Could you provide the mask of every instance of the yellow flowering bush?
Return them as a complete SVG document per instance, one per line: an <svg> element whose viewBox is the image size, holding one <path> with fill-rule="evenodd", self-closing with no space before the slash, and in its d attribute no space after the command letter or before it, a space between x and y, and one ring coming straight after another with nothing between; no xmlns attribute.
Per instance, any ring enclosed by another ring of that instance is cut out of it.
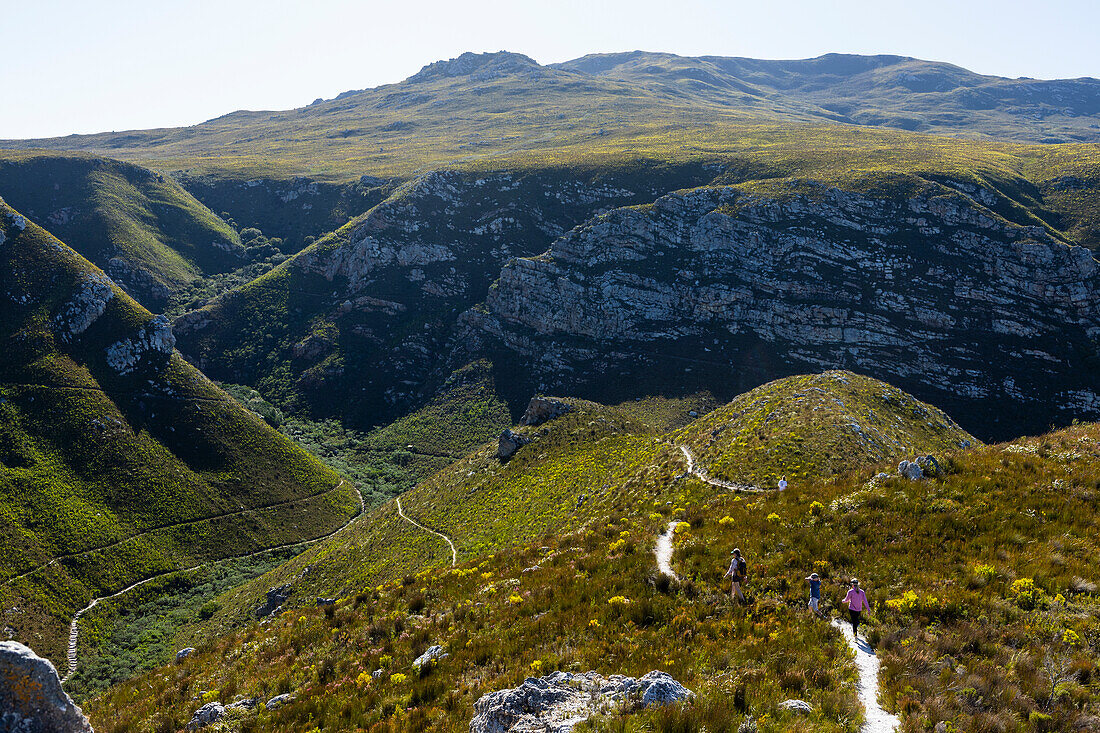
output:
<svg viewBox="0 0 1100 733"><path fill-rule="evenodd" d="M628 605L631 601L625 597L621 595L617 595L609 598L608 603L613 606L619 606Z"/></svg>
<svg viewBox="0 0 1100 733"><path fill-rule="evenodd" d="M734 522L735 520L727 515L722 517L719 521L719 525L725 526Z"/></svg>
<svg viewBox="0 0 1100 733"><path fill-rule="evenodd" d="M1035 583L1033 578L1020 578L1013 582L1009 592L1020 607L1026 609L1033 609L1037 607L1041 604L1043 596L1043 591Z"/></svg>
<svg viewBox="0 0 1100 733"><path fill-rule="evenodd" d="M399 684L405 682L407 679L407 675L400 673L395 673L390 676L390 682L394 684Z"/></svg>

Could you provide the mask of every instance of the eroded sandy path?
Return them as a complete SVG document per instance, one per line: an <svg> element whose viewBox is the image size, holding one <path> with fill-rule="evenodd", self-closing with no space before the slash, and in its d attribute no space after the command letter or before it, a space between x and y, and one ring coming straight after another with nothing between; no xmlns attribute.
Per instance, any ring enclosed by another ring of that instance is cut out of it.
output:
<svg viewBox="0 0 1100 733"><path fill-rule="evenodd" d="M665 532L659 535L654 550L659 571L673 579L678 581L678 577L671 567L670 564L673 552L672 538L679 520L671 520Z"/></svg>
<svg viewBox="0 0 1100 733"><path fill-rule="evenodd" d="M699 466L693 453L686 445L679 445L680 449L686 459L688 472L704 482L717 487L737 492L754 493L766 493L771 490L757 486L730 482L710 477L704 468Z"/></svg>
<svg viewBox="0 0 1100 733"><path fill-rule="evenodd" d="M855 656L855 660L859 673L858 696L865 709L865 723L861 729L862 733L893 733L900 725L900 720L894 715L884 710L878 702L879 686L878 679L879 661L874 651L866 640L855 637L850 625L839 619L834 619L832 624L840 630Z"/></svg>

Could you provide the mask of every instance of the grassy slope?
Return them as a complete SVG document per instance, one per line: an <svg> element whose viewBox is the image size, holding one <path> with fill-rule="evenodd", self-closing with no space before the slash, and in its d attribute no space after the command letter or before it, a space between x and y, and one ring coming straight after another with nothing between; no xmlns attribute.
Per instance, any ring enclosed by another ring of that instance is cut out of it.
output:
<svg viewBox="0 0 1100 733"><path fill-rule="evenodd" d="M0 194L13 206L115 277L137 298L152 305L163 305L168 293L179 291L201 276L233 270L245 262L238 234L169 177L126 163L84 155L7 152L0 155Z"/></svg>
<svg viewBox="0 0 1100 733"><path fill-rule="evenodd" d="M1100 428L1091 424L1007 446L983 446L941 455L944 475L920 482L873 478L881 466L865 466L859 474L811 480L787 492L747 498L718 492L692 478L676 479L683 465L674 446L655 443L653 432L610 408L578 403L576 413L545 425L551 431L496 469L477 454L435 477L432 487L447 493L447 473L468 478L449 495L472 508L457 526L468 534L456 570L442 541L399 524L392 511L363 521L345 543L312 553L269 579L289 579L309 565L301 584L320 574L335 592L337 556L342 555L348 584L334 610L311 609L312 593L300 590L294 608L266 626L252 625L201 645L195 658L167 674L155 672L115 688L86 707L108 732L181 726L198 705L197 693L229 703L237 694L265 698L293 690L298 699L282 709L245 716L241 724L265 730L465 730L478 696L554 669L634 674L665 668L700 695L691 708L624 716L620 710L595 726L602 730L736 730L747 713L762 731L859 729L852 671L838 634L806 611L804 577L813 568L825 576L824 609L835 613L843 588L833 583L859 574L875 608L868 628L882 655L886 702L906 720L906 731L929 730L942 719L961 730L1042 731L1087 726L1100 701L1096 685L1100 611L1094 584L1096 480L1100 475ZM730 608L721 578L732 545L745 549L750 565L748 609ZM651 551L656 534L673 517L681 517L673 563L682 583L658 580ZM411 493L405 510L430 526L454 532L447 513ZM452 656L420 679L407 665L430 644L442 644ZM568 501L568 519L553 516L579 480L599 482L582 510ZM775 707L789 696L809 700L815 713L802 720ZM500 526L499 518L512 524L509 542L482 545ZM512 481L530 487L519 506L506 494ZM1053 689L1042 677L1047 668L1060 670ZM369 678L375 668L385 669L381 681Z"/></svg>
<svg viewBox="0 0 1100 733"><path fill-rule="evenodd" d="M145 356L131 375L119 375L105 362L105 347L135 335L152 317L116 286L103 314L68 344L58 334L55 318L89 278L103 277L93 265L32 223L23 232L14 226L13 211L0 203L0 222L7 240L1 245L3 301L0 305L0 336L5 346L0 365L0 408L3 436L0 469L0 594L4 608L20 607L21 612L4 616L17 638L59 662L70 616L90 599L163 571L325 534L338 526L359 508L355 492L328 469L231 400L177 354ZM53 557L65 558L40 570ZM257 510L223 517L251 507Z"/></svg>
<svg viewBox="0 0 1100 733"><path fill-rule="evenodd" d="M704 416L675 434L673 439L688 446L711 476L729 481L772 487L784 475L793 488L873 463L956 449L979 442L940 410L878 380L848 372L836 371L821 374L786 378L763 385Z"/></svg>

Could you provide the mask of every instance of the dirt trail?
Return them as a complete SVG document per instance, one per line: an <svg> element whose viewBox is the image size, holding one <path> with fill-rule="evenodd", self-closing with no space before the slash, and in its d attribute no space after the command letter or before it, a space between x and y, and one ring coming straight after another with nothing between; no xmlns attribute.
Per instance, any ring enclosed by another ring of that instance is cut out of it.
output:
<svg viewBox="0 0 1100 733"><path fill-rule="evenodd" d="M360 506L360 512L351 518L335 531L321 537L270 547L243 555L226 557L184 569L174 569L155 574L112 594L94 599L85 607L76 613L71 622L67 653L68 669L61 681L63 685L73 676L78 666L77 650L79 634L79 622L82 616L103 601L119 597L147 583L170 574L194 572L215 563L254 557L271 551L312 544L331 538L344 531L356 520L365 514L365 503L358 487L354 485ZM339 484L330 491L343 486L346 482L342 479Z"/></svg>
<svg viewBox="0 0 1100 733"><path fill-rule="evenodd" d="M900 720L894 715L884 710L878 702L879 687L878 680L879 661L874 651L866 640L855 637L850 625L839 619L834 619L832 623L840 630L854 655L859 674L858 692L859 698L865 709L865 722L860 733L893 733L900 725Z"/></svg>
<svg viewBox="0 0 1100 733"><path fill-rule="evenodd" d="M672 540L678 520L671 520L665 532L658 536L657 542L654 550L659 571L674 580L678 580L678 576L671 568L670 564L673 552Z"/></svg>
<svg viewBox="0 0 1100 733"><path fill-rule="evenodd" d="M446 535L426 527L405 515L403 511L399 496L396 500L398 514L407 521L417 527L425 531L435 535L443 539L450 547L452 554L452 567L457 566L457 551L455 546L451 539Z"/></svg>
<svg viewBox="0 0 1100 733"><path fill-rule="evenodd" d="M752 485L735 483L713 478L709 476L705 469L698 465L695 457L690 448L684 445L679 445L680 449L687 461L688 472L708 484L731 491L747 493L768 493L772 490Z"/></svg>

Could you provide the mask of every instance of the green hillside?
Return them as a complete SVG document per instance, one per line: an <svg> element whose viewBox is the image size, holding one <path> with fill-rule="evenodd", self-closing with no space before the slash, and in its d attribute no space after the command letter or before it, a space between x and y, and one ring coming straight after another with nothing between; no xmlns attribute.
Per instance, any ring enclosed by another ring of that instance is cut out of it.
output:
<svg viewBox="0 0 1100 733"><path fill-rule="evenodd" d="M229 398L175 352L167 321L144 310L87 260L6 205L0 204L0 334L5 349L0 361L0 559L0 601L9 633L61 665L70 617L94 597L117 591L136 581L171 570L328 534L359 510L359 501L353 487Z"/></svg>
<svg viewBox="0 0 1100 733"><path fill-rule="evenodd" d="M878 380L849 372L834 371L821 374L786 378L762 386L705 415L674 435L674 440L687 446L711 477L727 481L773 488L782 476L795 488L870 465L925 454L964 448L979 443L940 410Z"/></svg>
<svg viewBox="0 0 1100 733"><path fill-rule="evenodd" d="M130 164L87 155L8 152L0 153L0 194L12 206L63 241L71 244L80 254L101 268L140 302L161 310L170 298L200 277L235 270L250 260L235 231L168 176Z"/></svg>
<svg viewBox="0 0 1100 733"><path fill-rule="evenodd" d="M592 729L630 731L859 731L862 715L854 684L856 673L839 633L805 609L805 576L814 569L824 577L823 610L837 615L845 580L858 574L872 599L868 635L882 659L883 704L902 718L905 731L927 731L943 720L958 730L1039 731L1089 729L1100 701L1094 660L1098 633L1094 485L1100 473L1100 430L1092 424L1010 444L937 452L941 472L922 481L876 475L892 466L872 463L840 476L813 476L793 490L745 498L683 475L683 459L674 440L617 409L573 401L574 411L543 425L518 428L533 441L502 465L486 447L403 496L406 515L452 538L460 553L453 569L447 543L383 507L347 532L223 601L249 607L270 583L292 582L290 610L270 621L233 630L226 615L214 617L225 634L202 643L193 659L118 686L85 706L105 731L180 728L203 701L294 694L281 708L232 713L226 723L238 730L466 730L479 696L555 670L636 675L664 669L698 694L693 704L664 710L611 709ZM733 545L743 548L749 560L748 607L731 606L722 577ZM659 577L652 550L657 534L678 518L672 565L680 580ZM419 674L409 669L411 660L436 643L451 655ZM903 422L920 403L900 395L876 409ZM777 707L791 697L814 706L807 719ZM819 383L837 399L849 397L834 373ZM324 588L338 598L334 606L313 609L313 597Z"/></svg>

